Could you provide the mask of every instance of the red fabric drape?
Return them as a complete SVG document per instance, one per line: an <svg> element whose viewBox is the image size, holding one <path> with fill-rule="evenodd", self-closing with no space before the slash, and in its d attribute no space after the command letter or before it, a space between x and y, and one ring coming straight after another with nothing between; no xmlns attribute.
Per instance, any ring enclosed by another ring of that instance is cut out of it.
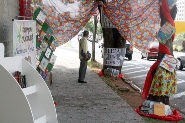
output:
<svg viewBox="0 0 185 123"><path fill-rule="evenodd" d="M30 17L32 16L32 10L31 5L32 1L30 0L19 0L19 8L20 6L19 12L20 10L19 16L23 16Z"/></svg>
<svg viewBox="0 0 185 123"><path fill-rule="evenodd" d="M124 78L124 75L122 73L118 75L117 78ZM104 76L104 74L102 70L97 74L100 76Z"/></svg>
<svg viewBox="0 0 185 123"><path fill-rule="evenodd" d="M151 66L146 78L142 94L142 98L145 99L146 99L149 93L149 90L152 82L153 76L153 75L155 72L155 71L157 68L160 62L158 59L152 66ZM166 0L162 0L161 12L162 14L170 24L174 26L174 24L175 26L174 21L170 14L170 10L169 8L168 1ZM168 54L171 55L171 53L169 49L166 45L160 43L159 46L159 52L164 54ZM173 35L172 39L172 41L174 37Z"/></svg>
<svg viewBox="0 0 185 123"><path fill-rule="evenodd" d="M141 106L140 108L139 106L139 109L134 110L139 114L143 116L154 118L167 121L176 121L176 122L182 119L182 117L176 109L175 111L174 109L173 114L166 116L160 116L153 114L145 114L141 112L140 111Z"/></svg>
<svg viewBox="0 0 185 123"><path fill-rule="evenodd" d="M25 16L25 13L24 4L23 0L19 0L20 13L18 14L21 16Z"/></svg>
<svg viewBox="0 0 185 123"><path fill-rule="evenodd" d="M168 1L166 0L162 0L162 5L161 10L162 14L171 25L175 27L175 24L173 19L171 15L170 14L170 10L168 6ZM175 33L172 37L172 40L174 40ZM165 7L164 8L164 6L165 6Z"/></svg>

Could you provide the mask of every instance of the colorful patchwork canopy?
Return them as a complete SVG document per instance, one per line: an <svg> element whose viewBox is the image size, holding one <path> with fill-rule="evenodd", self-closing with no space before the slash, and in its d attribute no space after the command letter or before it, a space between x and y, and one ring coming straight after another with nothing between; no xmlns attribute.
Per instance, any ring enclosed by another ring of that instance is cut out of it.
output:
<svg viewBox="0 0 185 123"><path fill-rule="evenodd" d="M103 8L104 11L107 16L117 28L124 38L131 42L132 45L141 51L143 50L147 50L150 43L155 40L155 35L158 31L160 27L160 10L159 1L157 0L112 0L112 2L108 2Z"/></svg>
<svg viewBox="0 0 185 123"><path fill-rule="evenodd" d="M103 4L103 11L112 22L117 28L123 37L127 39L132 45L141 51L148 49L149 43L155 40L155 35L158 31L160 27L160 15L159 0L108 0L107 4ZM46 15L47 16L45 22L48 23L53 30L55 36L60 44L61 45L67 42L77 34L86 24L97 10L98 3L95 3L91 0L41 0L37 1L37 5L41 8Z"/></svg>

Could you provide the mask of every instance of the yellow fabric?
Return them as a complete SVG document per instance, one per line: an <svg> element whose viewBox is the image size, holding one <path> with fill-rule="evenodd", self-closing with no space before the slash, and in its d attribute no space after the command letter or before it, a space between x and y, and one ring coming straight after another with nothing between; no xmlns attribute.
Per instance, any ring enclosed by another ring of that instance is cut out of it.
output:
<svg viewBox="0 0 185 123"><path fill-rule="evenodd" d="M150 89L149 94L153 95L160 96L164 95L169 96L176 93L177 89L177 79L176 72L172 72L174 73L168 71L165 69L159 66L156 70L155 74L154 75Z"/></svg>
<svg viewBox="0 0 185 123"><path fill-rule="evenodd" d="M83 49L83 53L87 53L88 49L88 45L87 40L85 37L81 37L83 38L79 41L79 59L83 59L83 56L81 54L82 49Z"/></svg>

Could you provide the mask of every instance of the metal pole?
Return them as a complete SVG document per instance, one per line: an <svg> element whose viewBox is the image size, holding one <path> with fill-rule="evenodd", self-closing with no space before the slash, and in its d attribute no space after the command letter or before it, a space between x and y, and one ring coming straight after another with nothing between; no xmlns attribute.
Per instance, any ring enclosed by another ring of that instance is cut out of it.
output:
<svg viewBox="0 0 185 123"><path fill-rule="evenodd" d="M92 48L92 57L91 61L95 61L95 42L96 36L97 22L97 16L95 14L94 19L94 24L93 35Z"/></svg>

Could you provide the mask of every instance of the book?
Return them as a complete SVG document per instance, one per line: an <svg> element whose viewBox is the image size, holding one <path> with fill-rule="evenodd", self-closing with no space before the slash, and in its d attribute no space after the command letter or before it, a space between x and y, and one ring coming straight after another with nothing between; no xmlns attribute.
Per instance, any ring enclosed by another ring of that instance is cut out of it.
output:
<svg viewBox="0 0 185 123"><path fill-rule="evenodd" d="M170 9L172 9L175 4L176 4L177 0L168 0L168 4Z"/></svg>
<svg viewBox="0 0 185 123"><path fill-rule="evenodd" d="M165 44L167 40L171 38L172 36L176 31L175 27L173 26L168 22L166 22L160 29L158 33L157 33L155 37L156 37L156 38L160 43Z"/></svg>
<svg viewBox="0 0 185 123"><path fill-rule="evenodd" d="M53 53L50 60L51 65L52 64L54 64L56 60L57 56L56 57Z"/></svg>
<svg viewBox="0 0 185 123"><path fill-rule="evenodd" d="M179 60L170 55L165 54L162 60L161 61L159 66L160 66L167 70L171 72L173 72L179 68L177 67L181 65L180 64Z"/></svg>
<svg viewBox="0 0 185 123"><path fill-rule="evenodd" d="M175 4L176 4L177 0L167 0L168 4L170 9L172 9ZM160 5L162 5L161 1L162 3L162 0L158 1L160 2Z"/></svg>
<svg viewBox="0 0 185 123"><path fill-rule="evenodd" d="M41 48L37 48L36 51L36 59L39 60L42 53L42 52Z"/></svg>
<svg viewBox="0 0 185 123"><path fill-rule="evenodd" d="M49 62L44 56L43 59L42 59L40 64L39 67L42 71L46 71L44 70L46 69Z"/></svg>
<svg viewBox="0 0 185 123"><path fill-rule="evenodd" d="M44 41L42 39L41 44L40 46L42 51L45 52L48 46L48 44Z"/></svg>

